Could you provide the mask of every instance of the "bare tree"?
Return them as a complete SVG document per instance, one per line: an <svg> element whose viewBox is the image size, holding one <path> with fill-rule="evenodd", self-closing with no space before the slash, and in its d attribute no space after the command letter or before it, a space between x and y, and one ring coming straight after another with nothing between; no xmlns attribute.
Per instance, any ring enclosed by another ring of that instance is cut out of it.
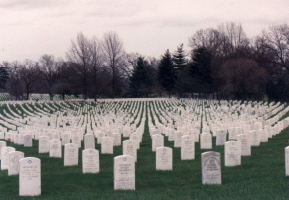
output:
<svg viewBox="0 0 289 200"><path fill-rule="evenodd" d="M275 60L275 64L282 68L287 69L285 70L289 71L289 27L286 23L282 25L274 25L270 27L269 27L269 31L263 30L262 35L267 44L267 48L272 52L273 52L276 59Z"/></svg>
<svg viewBox="0 0 289 200"><path fill-rule="evenodd" d="M16 99L17 100L22 98L23 97L24 89L23 83L21 80L20 74L19 71L21 67L21 63L17 61L15 61L11 63L7 63L9 75L9 78L6 84L6 89L10 95L15 97Z"/></svg>
<svg viewBox="0 0 289 200"><path fill-rule="evenodd" d="M245 58L238 58L236 59L229 59L222 65L220 69L219 74L223 80L226 80L225 84L222 86L222 90L225 95L234 95L230 97L239 99L256 98L264 96L266 81L267 83L267 74L266 70L258 65L256 61Z"/></svg>
<svg viewBox="0 0 289 200"><path fill-rule="evenodd" d="M26 98L28 101L30 95L36 87L40 85L39 83L40 79L39 72L39 67L38 63L36 63L30 60L25 60L22 66L21 64L20 67L17 71L17 73L19 73L20 78L24 87L24 91L26 94Z"/></svg>
<svg viewBox="0 0 289 200"><path fill-rule="evenodd" d="M67 54L68 61L73 65L75 70L76 74L79 78L79 85L82 89L82 92L84 96L84 99L87 99L88 87L88 72L89 64L91 61L91 47L90 42L82 33L78 33L76 40L76 41L72 40L71 42L71 46ZM74 80L77 82L78 80Z"/></svg>
<svg viewBox="0 0 289 200"><path fill-rule="evenodd" d="M93 37L90 41L90 51L91 55L89 71L90 71L90 85L89 83L90 89L90 91L91 95L94 97L95 101L98 95L99 95L101 90L103 86L103 82L100 81L100 76L102 68L102 63L103 59L102 48L100 41L95 37Z"/></svg>
<svg viewBox="0 0 289 200"><path fill-rule="evenodd" d="M45 54L46 55L41 56L40 61L41 64L40 69L41 76L44 82L43 84L45 89L48 93L50 97L50 100L53 100L53 93L52 88L57 82L57 81L59 74L59 70L60 62L55 61L54 56Z"/></svg>
<svg viewBox="0 0 289 200"><path fill-rule="evenodd" d="M112 77L112 95L114 99L117 84L120 80L121 78L128 77L129 72L127 68L127 63L125 63L125 52L123 46L123 44L119 38L116 32L109 32L104 35L102 44L105 61L105 65L110 69Z"/></svg>

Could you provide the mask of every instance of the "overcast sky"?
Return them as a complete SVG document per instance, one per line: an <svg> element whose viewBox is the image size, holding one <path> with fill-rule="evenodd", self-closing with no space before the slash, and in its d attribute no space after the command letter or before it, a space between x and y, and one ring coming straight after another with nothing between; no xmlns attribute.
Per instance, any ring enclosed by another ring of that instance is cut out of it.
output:
<svg viewBox="0 0 289 200"><path fill-rule="evenodd" d="M188 42L188 38L194 34L198 29L215 28L222 23L231 22L241 23L245 32L250 38L260 34L263 29L268 27L273 24L289 23L289 0L169 0L49 0L0 0L0 62L31 59L37 62L42 54L53 54L56 58L61 57L66 60L65 55L71 44L71 39L76 38L77 33L81 32L88 38L95 36L101 39L106 31L116 31L123 42L127 53L137 52L146 56L152 56L159 58L169 48L171 52L175 51L179 44L184 43L185 48L189 51Z"/></svg>

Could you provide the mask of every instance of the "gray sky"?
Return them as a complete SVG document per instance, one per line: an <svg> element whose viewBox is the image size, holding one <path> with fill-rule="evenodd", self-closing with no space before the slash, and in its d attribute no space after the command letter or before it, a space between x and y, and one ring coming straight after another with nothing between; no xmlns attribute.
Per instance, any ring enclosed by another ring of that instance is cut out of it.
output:
<svg viewBox="0 0 289 200"><path fill-rule="evenodd" d="M38 61L41 55L46 54L53 54L56 58L61 57L66 60L65 55L71 44L71 39L76 38L78 32L82 32L88 38L95 36L101 39L104 33L110 31L116 31L123 42L127 53L137 52L146 56L153 56L159 58L168 48L173 53L179 44L184 43L185 49L189 50L188 43L188 38L194 34L198 29L215 28L222 23L231 22L241 23L245 32L250 38L260 34L263 29L268 27L273 24L289 23L289 0L201 0L152 0L0 0L0 62L29 59Z"/></svg>

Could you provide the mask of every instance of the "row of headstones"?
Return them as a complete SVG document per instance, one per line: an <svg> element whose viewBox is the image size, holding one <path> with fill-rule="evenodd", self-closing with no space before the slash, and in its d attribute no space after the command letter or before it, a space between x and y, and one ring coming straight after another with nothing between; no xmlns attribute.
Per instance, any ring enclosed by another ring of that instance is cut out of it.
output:
<svg viewBox="0 0 289 200"><path fill-rule="evenodd" d="M41 163L40 159L34 157L30 157L24 158L24 153L20 151L16 151L14 147L12 147L6 146L6 142L2 141L0 141L0 148L1 154L0 158L1 164L1 170L8 170L8 176L17 175L19 175L19 195L22 196L36 196L41 194Z"/></svg>

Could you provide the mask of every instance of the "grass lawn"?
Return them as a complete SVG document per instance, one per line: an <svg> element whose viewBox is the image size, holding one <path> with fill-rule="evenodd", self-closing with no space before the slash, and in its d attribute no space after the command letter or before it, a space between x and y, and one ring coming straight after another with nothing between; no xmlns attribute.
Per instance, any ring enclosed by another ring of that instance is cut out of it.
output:
<svg viewBox="0 0 289 200"><path fill-rule="evenodd" d="M148 129L148 123L146 119L145 130L142 142L138 151L136 167L136 191L114 191L113 186L113 158L122 154L122 146L114 147L114 155L100 154L100 172L97 174L82 174L82 160L81 152L84 145L79 150L79 166L64 167L64 163L63 158L49 158L49 154L38 154L38 141L33 141L33 147L29 148L7 142L7 146L15 147L17 151L21 151L25 153L25 157L36 157L41 159L41 176L42 192L41 196L35 197L19 197L19 176L8 176L7 170L0 171L0 200L10 199L243 199L289 199L289 177L285 177L285 161L284 148L289 145L288 142L289 128L285 129L279 134L275 136L266 143L261 143L260 147L252 147L251 156L246 157L242 157L241 166L233 167L224 167L224 146L215 146L215 138L213 138L213 151L221 152L222 176L222 185L202 185L201 158L201 153L208 151L206 150L201 150L198 142L195 146L195 160L185 161L181 160L180 148L174 148L173 147L173 142L169 142L165 136L165 146L173 148L173 170L171 171L156 171L155 160L155 152L151 152L151 140ZM96 149L101 150L100 145L96 143Z"/></svg>

